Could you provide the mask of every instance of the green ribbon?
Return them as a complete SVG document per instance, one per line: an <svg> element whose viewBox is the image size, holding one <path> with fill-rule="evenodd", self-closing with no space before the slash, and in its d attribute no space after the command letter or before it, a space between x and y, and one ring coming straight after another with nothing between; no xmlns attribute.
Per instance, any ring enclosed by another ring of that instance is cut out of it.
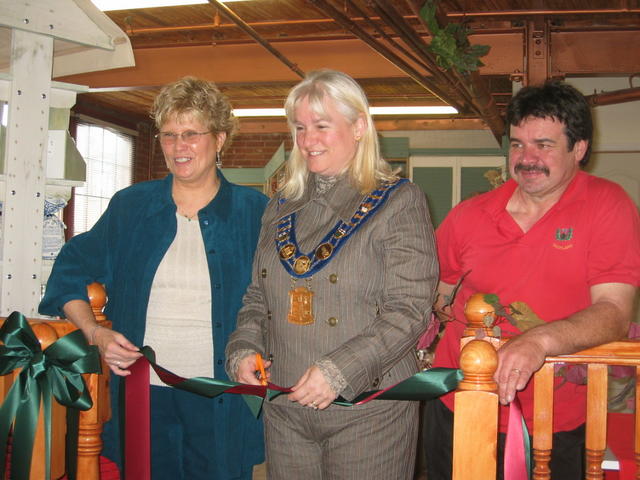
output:
<svg viewBox="0 0 640 480"><path fill-rule="evenodd" d="M241 394L255 417L259 416L265 398L270 400L282 394L291 392L290 388L283 387L270 383L266 386L258 385L250 385L204 377L197 377L186 379L167 370L155 363L155 354L152 348L148 346L143 346L140 351L164 383L179 389L211 398L226 393ZM343 406L361 405L373 400L426 400L436 398L455 389L463 377L462 371L458 369L446 368L433 368L418 373L386 389L369 391L362 393L351 402L339 397L332 403Z"/></svg>
<svg viewBox="0 0 640 480"><path fill-rule="evenodd" d="M13 444L10 479L29 479L34 441L41 401L44 409L45 444L45 479L50 480L51 415L52 396L62 405L75 410L68 410L67 415L78 415L78 410L89 410L92 406L92 400L81 374L86 373L102 373L98 347L88 345L81 331L77 330L59 339L43 351L38 340L25 317L18 312L13 312L5 321L0 331L0 375L5 375L18 368L22 368L0 408L0 478L4 478L6 466L6 450L9 434L13 424ZM77 451L77 433L67 431L67 439L74 444L73 451Z"/></svg>

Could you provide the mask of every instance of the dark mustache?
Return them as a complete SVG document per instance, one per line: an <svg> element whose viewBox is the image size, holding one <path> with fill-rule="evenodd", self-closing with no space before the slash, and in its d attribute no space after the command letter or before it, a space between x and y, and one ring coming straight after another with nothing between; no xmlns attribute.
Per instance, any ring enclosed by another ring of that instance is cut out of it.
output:
<svg viewBox="0 0 640 480"><path fill-rule="evenodd" d="M550 172L548 168L543 166L530 165L526 165L519 163L514 168L514 172L516 173L520 171L527 172L538 172L543 173L548 176L549 176Z"/></svg>

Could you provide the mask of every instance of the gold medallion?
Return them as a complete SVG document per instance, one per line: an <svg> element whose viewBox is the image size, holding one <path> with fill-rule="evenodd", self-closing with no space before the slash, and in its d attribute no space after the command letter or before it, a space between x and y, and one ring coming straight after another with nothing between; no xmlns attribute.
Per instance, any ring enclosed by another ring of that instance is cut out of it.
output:
<svg viewBox="0 0 640 480"><path fill-rule="evenodd" d="M280 257L284 260L286 260L290 258L295 254L296 248L293 244L286 244L280 249L279 253Z"/></svg>
<svg viewBox="0 0 640 480"><path fill-rule="evenodd" d="M324 243L320 245L316 248L315 255L319 260L324 260L330 257L332 253L333 249L332 245L328 243Z"/></svg>
<svg viewBox="0 0 640 480"><path fill-rule="evenodd" d="M313 324L314 322L312 303L313 292L306 287L297 287L288 292L290 303L290 309L287 316L288 322L297 325L306 325Z"/></svg>
<svg viewBox="0 0 640 480"><path fill-rule="evenodd" d="M299 275L301 275L305 273L309 270L311 262L311 260L306 256L301 256L295 260L293 267L294 272Z"/></svg>

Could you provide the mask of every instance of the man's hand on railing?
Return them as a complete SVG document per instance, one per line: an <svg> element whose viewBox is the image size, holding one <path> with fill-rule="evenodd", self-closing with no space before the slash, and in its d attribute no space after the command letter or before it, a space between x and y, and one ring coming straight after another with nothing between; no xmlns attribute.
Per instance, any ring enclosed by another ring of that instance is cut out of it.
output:
<svg viewBox="0 0 640 480"><path fill-rule="evenodd" d="M534 331L530 331L513 338L501 346L498 352L499 363L493 379L498 383L499 402L506 406L515 398L516 391L524 389L534 373L542 366L545 360L546 352Z"/></svg>

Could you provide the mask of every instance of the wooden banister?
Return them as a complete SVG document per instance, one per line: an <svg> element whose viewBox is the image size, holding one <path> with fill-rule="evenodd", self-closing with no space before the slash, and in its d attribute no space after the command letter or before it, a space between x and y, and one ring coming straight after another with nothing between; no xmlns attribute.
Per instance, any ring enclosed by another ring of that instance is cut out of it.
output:
<svg viewBox="0 0 640 480"><path fill-rule="evenodd" d="M498 402L495 386L491 377L497 366L497 355L494 349L505 341L491 337L492 333L483 320L493 312L482 300L484 294L474 294L465 309L468 325L461 343L460 365L465 377L455 394L453 472L454 480L495 478L497 446ZM534 480L549 480L551 473L549 465L551 456L553 419L554 365L559 364L587 364L586 468L586 480L604 479L602 464L607 441L608 365L634 366L636 370L635 405L635 436L634 447L636 466L636 479L640 480L640 417L637 413L640 407L640 341L627 340L605 344L573 354L547 357L543 366L534 376L533 449L534 470L533 475ZM479 333L482 340L474 339Z"/></svg>
<svg viewBox="0 0 640 480"><path fill-rule="evenodd" d="M103 360L102 365L103 374L83 374L93 402L93 407L88 411L80 412L79 425L77 478L84 480L99 480L99 456L102 449L101 433L103 424L109 419L111 415L108 388L109 368ZM66 429L65 409L54 400L52 410L52 441L51 474L52 478L60 478L65 472L64 438ZM29 323L44 350L53 342L76 329L74 325L65 320L28 319ZM30 480L40 480L45 477L44 462L44 434L43 421L41 412L35 440ZM111 328L111 322L107 320L102 311L106 302L106 294L102 285L95 283L88 286L88 293L92 309L99 324L107 328ZM4 399L18 372L13 372L0 378L0 399ZM5 320L0 319L0 326Z"/></svg>

